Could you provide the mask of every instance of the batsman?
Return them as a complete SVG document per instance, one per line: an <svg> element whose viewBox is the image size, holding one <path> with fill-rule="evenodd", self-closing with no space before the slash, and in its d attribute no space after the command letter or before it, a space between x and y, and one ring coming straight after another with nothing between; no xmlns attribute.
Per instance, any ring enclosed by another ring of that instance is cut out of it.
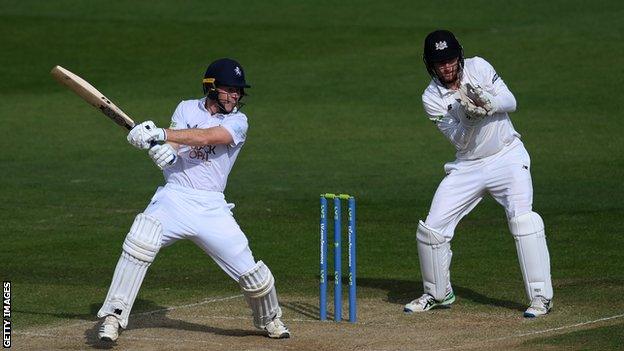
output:
<svg viewBox="0 0 624 351"><path fill-rule="evenodd" d="M121 328L126 328L132 307L148 268L154 260L160 249L182 239L191 240L218 264L225 273L238 283L253 314L254 325L271 338L289 338L290 332L280 319L282 314L278 301L273 274L262 261L256 262L249 247L247 238L235 220L231 211L234 205L226 202L223 194L229 174L245 142L248 128L247 116L240 109L247 85L242 66L234 60L225 57L209 64L203 79L204 97L200 99L183 101L177 107L172 117L170 128L159 128L150 120L135 126L128 135L128 141L135 147L146 150L153 161L164 173L166 184L158 189L143 212L137 215L123 243L121 256L117 264L107 296L97 315L102 319L98 337L105 341L116 341Z"/></svg>
<svg viewBox="0 0 624 351"><path fill-rule="evenodd" d="M448 306L456 300L450 280L451 242L458 222L465 216L489 193L505 209L509 228L514 239L529 305L523 317L532 318L548 314L552 307L553 290L551 282L550 261L542 217L532 209L533 195L530 158L517 131L513 127L508 113L516 111L516 99L492 66L481 57L464 58L463 49L452 32L445 30L436 30L425 37L423 59L427 70L432 79L422 95L422 103L428 117L456 149L456 160L446 163L444 167L446 175L437 188L426 221L419 221L416 238L424 291L422 296L405 305L404 312L409 313L426 311L439 306Z"/></svg>

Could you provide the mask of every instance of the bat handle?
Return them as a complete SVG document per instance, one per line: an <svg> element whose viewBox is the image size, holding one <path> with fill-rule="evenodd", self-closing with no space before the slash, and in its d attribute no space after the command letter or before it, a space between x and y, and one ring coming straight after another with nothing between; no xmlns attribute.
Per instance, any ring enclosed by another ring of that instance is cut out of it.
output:
<svg viewBox="0 0 624 351"><path fill-rule="evenodd" d="M129 124L125 124L125 128L129 131L131 131L136 125L137 124L133 125ZM150 148L158 144L157 143L156 141L155 141L151 141L150 144Z"/></svg>
<svg viewBox="0 0 624 351"><path fill-rule="evenodd" d="M125 126L128 131L132 130L134 127L134 125L126 124ZM150 148L151 148L158 144L156 141L151 141L150 144ZM177 155L174 159L169 162L170 166L171 165L177 160Z"/></svg>

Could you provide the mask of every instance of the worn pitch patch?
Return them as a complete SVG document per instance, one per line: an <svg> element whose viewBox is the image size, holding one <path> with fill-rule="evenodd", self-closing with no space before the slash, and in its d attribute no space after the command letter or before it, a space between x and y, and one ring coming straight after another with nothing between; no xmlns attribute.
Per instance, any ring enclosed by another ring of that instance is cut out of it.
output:
<svg viewBox="0 0 624 351"><path fill-rule="evenodd" d="M194 349L213 350L334 350L338 349L371 350L412 350L499 349L504 345L506 349L512 349L531 339L554 335L621 322L624 314L581 320L572 309L560 308L548 316L532 320L522 318L522 311L515 308L468 304L462 305L460 296L452 308L436 310L408 315L402 313L402 304L376 298L358 299L359 322L355 324L329 321L322 322L318 320L318 300L307 297L285 296L281 298L285 321L292 333L292 339L272 340L253 327L250 312L241 294L225 297L210 299L191 304L131 315L129 328L123 331L115 344L118 348L138 350L190 350ZM102 347L106 345L97 339L98 322L94 320L65 323L45 328L34 328L14 331L13 344L14 349L81 349ZM328 315L333 318L333 312L330 305ZM343 317L348 313L344 308Z"/></svg>

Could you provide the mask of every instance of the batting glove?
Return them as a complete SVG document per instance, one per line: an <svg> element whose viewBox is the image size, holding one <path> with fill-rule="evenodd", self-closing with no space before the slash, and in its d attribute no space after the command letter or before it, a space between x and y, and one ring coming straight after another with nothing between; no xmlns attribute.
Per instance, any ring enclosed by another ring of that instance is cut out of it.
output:
<svg viewBox="0 0 624 351"><path fill-rule="evenodd" d="M148 153L156 165L159 169L163 170L173 165L177 160L177 152L170 144L166 143L161 145L159 144L155 145L149 149Z"/></svg>
<svg viewBox="0 0 624 351"><path fill-rule="evenodd" d="M155 124L151 121L146 121L135 126L129 133L127 137L128 142L132 145L138 148L143 149L148 149L157 142L162 141L166 141L166 134L165 130L161 128L157 128Z"/></svg>

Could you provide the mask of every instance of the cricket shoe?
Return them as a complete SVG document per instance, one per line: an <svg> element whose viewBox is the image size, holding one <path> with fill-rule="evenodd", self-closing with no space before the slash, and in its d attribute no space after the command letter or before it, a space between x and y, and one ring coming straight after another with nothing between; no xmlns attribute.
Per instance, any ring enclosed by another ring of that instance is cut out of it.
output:
<svg viewBox="0 0 624 351"><path fill-rule="evenodd" d="M279 317L276 317L268 324L264 327L266 331L269 338L280 339L290 338L290 332L286 325L281 321Z"/></svg>
<svg viewBox="0 0 624 351"><path fill-rule="evenodd" d="M446 294L444 301L438 302L432 295L425 293L419 298L412 301L404 306L404 312L408 314L415 312L422 312L427 311L435 307L449 307L455 300L455 296L452 290Z"/></svg>
<svg viewBox="0 0 624 351"><path fill-rule="evenodd" d="M524 317L529 318L533 318L544 315L548 314L552 308L552 300L547 299L542 296L535 296L532 300L530 305L524 313Z"/></svg>
<svg viewBox="0 0 624 351"><path fill-rule="evenodd" d="M98 334L99 339L103 341L112 342L116 341L118 337L119 333L119 324L118 320L115 316L109 315L105 317L105 318L100 326Z"/></svg>

